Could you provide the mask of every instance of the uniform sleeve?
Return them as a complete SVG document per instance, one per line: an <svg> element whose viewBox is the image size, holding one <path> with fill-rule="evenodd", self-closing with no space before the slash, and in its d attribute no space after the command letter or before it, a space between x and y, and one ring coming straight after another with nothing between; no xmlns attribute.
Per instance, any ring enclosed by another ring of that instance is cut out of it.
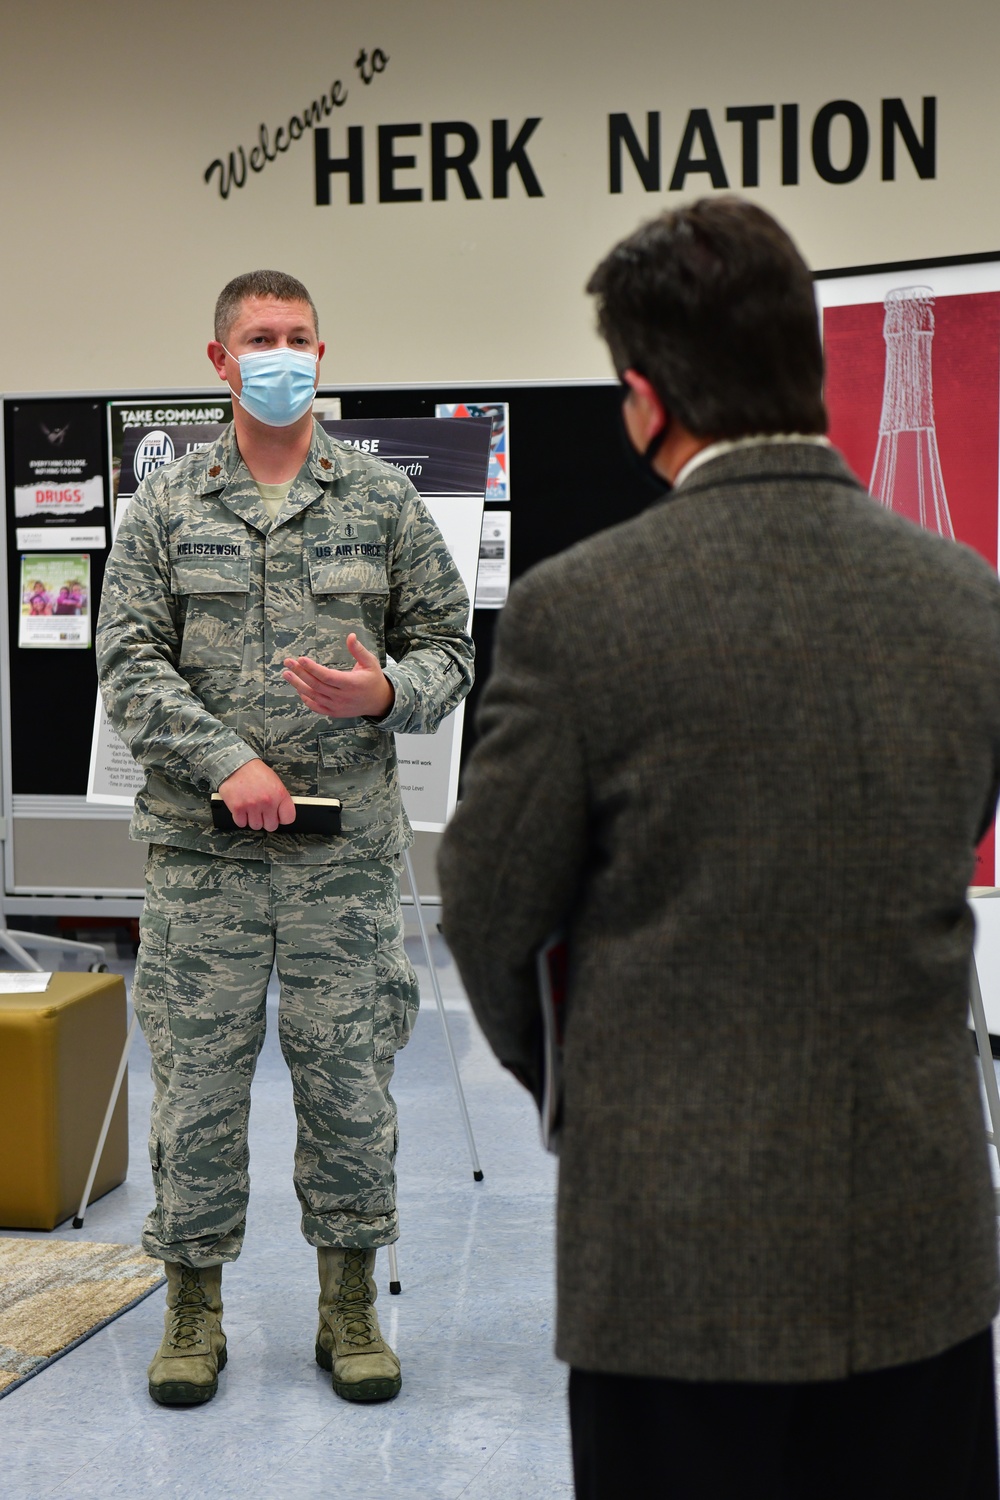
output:
<svg viewBox="0 0 1000 1500"><path fill-rule="evenodd" d="M443 928L476 1015L496 1055L530 1087L537 1086L539 1010L535 971L536 951L571 916L588 851L588 779L583 745L576 727L579 718L546 595L532 575L514 587L500 620L494 663L477 718L479 738L467 770L464 797L443 836L438 864L443 907Z"/></svg>
<svg viewBox="0 0 1000 1500"><path fill-rule="evenodd" d="M467 628L469 596L439 530L415 490L408 486L398 519L389 562L390 595L385 647L394 660L384 669L395 690L394 705L377 727L388 732L433 733L447 714L453 711L467 694L473 682L474 645Z"/></svg>
<svg viewBox="0 0 1000 1500"><path fill-rule="evenodd" d="M129 505L107 563L95 643L98 674L103 701L111 723L143 770L212 791L240 766L255 758L253 749L209 712L178 671L180 636L177 599L171 592L169 551L160 478L155 475L144 481Z"/></svg>

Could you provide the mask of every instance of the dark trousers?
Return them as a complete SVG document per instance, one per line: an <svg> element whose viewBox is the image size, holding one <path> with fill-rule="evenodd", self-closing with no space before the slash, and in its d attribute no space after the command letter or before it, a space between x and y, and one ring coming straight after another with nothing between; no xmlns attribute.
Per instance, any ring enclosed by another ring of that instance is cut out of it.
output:
<svg viewBox="0 0 1000 1500"><path fill-rule="evenodd" d="M869 1500L998 1500L998 1465L992 1334L989 1329L929 1359L834 1381L797 1384L705 1383L571 1371L569 1389L576 1500Z"/></svg>

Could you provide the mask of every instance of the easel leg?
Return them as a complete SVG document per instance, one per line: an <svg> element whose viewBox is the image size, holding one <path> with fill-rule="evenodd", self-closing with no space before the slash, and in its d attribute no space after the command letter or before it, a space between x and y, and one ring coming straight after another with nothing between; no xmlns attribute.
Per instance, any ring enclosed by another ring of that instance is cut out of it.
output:
<svg viewBox="0 0 1000 1500"><path fill-rule="evenodd" d="M404 859L407 877L413 899L424 952L441 1021L454 1079L457 1094L472 1161L474 1181L482 1181L484 1175L480 1165L446 1013L424 919L418 890L409 851L404 851Z"/></svg>
<svg viewBox="0 0 1000 1500"><path fill-rule="evenodd" d="M5 929L0 929L0 946L31 972L45 972L40 964L30 956L22 946L17 942L9 931Z"/></svg>
<svg viewBox="0 0 1000 1500"><path fill-rule="evenodd" d="M400 1295L401 1289L395 1243L387 1246L387 1255L390 1275L389 1290L391 1295Z"/></svg>
<svg viewBox="0 0 1000 1500"><path fill-rule="evenodd" d="M134 1011L127 1033L126 1039L103 1122L77 1214L73 1221L73 1228L83 1227L85 1213L104 1147L120 1092L137 1025L137 1017Z"/></svg>
<svg viewBox="0 0 1000 1500"><path fill-rule="evenodd" d="M97 944L83 943L47 934L38 934L7 929L0 929L0 945L33 972L44 972L42 966L28 955L19 940L23 940L34 948L55 948L61 952L89 957L92 961L89 965L89 972L108 972L107 955L104 946Z"/></svg>
<svg viewBox="0 0 1000 1500"><path fill-rule="evenodd" d="M1000 1152L1000 1090L997 1083L976 961L973 955L970 974L970 1005L978 1048L981 1069L991 1123L990 1141ZM1000 1188L995 1193L998 1210L1000 1212Z"/></svg>

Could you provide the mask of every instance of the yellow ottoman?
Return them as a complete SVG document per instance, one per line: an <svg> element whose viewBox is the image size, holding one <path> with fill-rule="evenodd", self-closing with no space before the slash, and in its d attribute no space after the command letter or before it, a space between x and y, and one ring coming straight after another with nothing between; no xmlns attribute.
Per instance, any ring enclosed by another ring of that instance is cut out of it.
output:
<svg viewBox="0 0 1000 1500"><path fill-rule="evenodd" d="M51 1229L77 1212L126 1037L126 998L123 978L113 974L54 972L45 993L0 994L0 1228ZM90 1197L92 1202L126 1179L128 1154L127 1075L121 1090Z"/></svg>

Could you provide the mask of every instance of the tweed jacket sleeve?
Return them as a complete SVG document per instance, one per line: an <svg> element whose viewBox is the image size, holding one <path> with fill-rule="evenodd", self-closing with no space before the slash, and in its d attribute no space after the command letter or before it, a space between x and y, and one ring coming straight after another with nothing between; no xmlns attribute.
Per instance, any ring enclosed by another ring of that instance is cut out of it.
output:
<svg viewBox="0 0 1000 1500"><path fill-rule="evenodd" d="M494 666L477 719L480 737L463 799L444 836L439 861L445 932L480 1024L499 1059L532 1088L536 1083L538 1010L535 970L535 952L570 913L586 856L588 837L587 771L582 742L575 728L577 711L558 648L559 630L538 570L515 584L500 621Z"/></svg>

